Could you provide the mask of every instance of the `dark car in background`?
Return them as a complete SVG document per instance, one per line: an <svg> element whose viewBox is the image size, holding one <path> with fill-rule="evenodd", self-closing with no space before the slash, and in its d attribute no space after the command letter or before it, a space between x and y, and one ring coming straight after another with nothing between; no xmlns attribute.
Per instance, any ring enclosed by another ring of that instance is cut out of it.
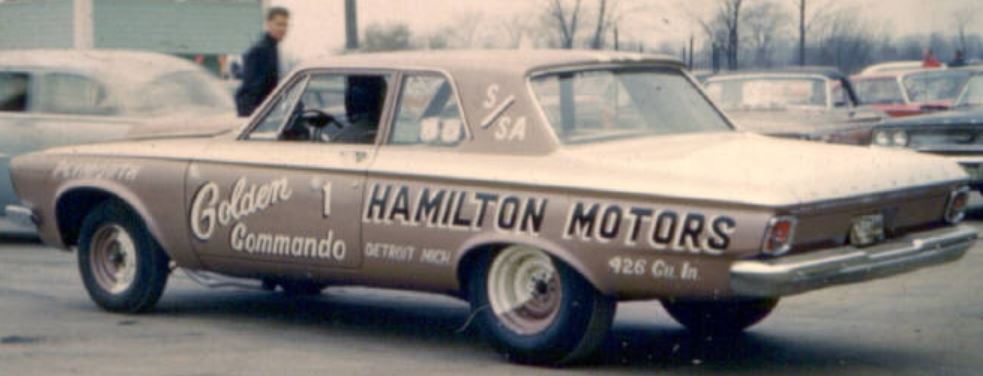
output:
<svg viewBox="0 0 983 376"><path fill-rule="evenodd" d="M919 152L939 155L957 161L970 175L972 189L983 190L983 72L975 72L969 78L962 93L948 112L897 119L887 121L875 128L872 141L874 145L886 147L908 148Z"/></svg>
<svg viewBox="0 0 983 376"><path fill-rule="evenodd" d="M832 68L788 68L770 71L729 73L711 77L706 80L706 90L711 99L728 114L740 129L752 132L782 137L850 144L865 144L870 141L870 128L885 116L881 111L861 105L847 76Z"/></svg>

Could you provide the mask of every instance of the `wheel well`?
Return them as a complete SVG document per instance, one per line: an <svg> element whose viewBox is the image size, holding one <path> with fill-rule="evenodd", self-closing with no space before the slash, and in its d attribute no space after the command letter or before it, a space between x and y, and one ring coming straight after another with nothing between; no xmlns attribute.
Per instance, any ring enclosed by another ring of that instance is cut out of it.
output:
<svg viewBox="0 0 983 376"><path fill-rule="evenodd" d="M480 258L495 251L505 248L512 244L504 243L494 243L490 244L484 244L467 249L462 259L458 262L457 275L460 297L467 299L468 289L469 275Z"/></svg>
<svg viewBox="0 0 983 376"><path fill-rule="evenodd" d="M95 207L105 201L111 199L118 199L115 195L102 190L89 188L81 188L67 192L60 197L56 205L55 213L59 232L65 245L70 246L77 244L80 229L83 221L88 213Z"/></svg>

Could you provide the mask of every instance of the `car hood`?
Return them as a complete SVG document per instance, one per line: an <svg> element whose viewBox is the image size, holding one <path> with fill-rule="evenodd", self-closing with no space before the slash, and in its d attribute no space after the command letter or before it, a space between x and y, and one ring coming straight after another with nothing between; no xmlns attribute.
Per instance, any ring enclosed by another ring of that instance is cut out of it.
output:
<svg viewBox="0 0 983 376"><path fill-rule="evenodd" d="M600 189L626 190L663 196L726 201L767 206L785 206L886 192L905 188L956 182L967 177L958 165L940 158L898 150L845 146L774 138L739 132L669 136L570 147L559 152L565 171L575 171L578 180Z"/></svg>

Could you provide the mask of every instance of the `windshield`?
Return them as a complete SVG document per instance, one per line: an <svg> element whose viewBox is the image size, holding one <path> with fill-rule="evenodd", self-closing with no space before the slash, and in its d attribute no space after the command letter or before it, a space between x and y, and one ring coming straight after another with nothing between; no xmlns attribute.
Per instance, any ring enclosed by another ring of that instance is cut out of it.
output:
<svg viewBox="0 0 983 376"><path fill-rule="evenodd" d="M983 106L983 75L974 75L967 83L964 90L956 104L957 107L976 107Z"/></svg>
<svg viewBox="0 0 983 376"><path fill-rule="evenodd" d="M789 77L751 77L747 78L734 78L714 80L707 84L708 95L726 111L739 110L781 110L799 108L826 108L828 103L826 79L816 78Z"/></svg>
<svg viewBox="0 0 983 376"><path fill-rule="evenodd" d="M868 104L904 104L905 100L901 88L895 78L879 78L877 79L863 79L854 81L854 87L861 103Z"/></svg>
<svg viewBox="0 0 983 376"><path fill-rule="evenodd" d="M203 72L197 71L179 71L162 75L132 91L128 108L139 115L152 115L164 113L189 111L213 113L230 112L235 110L230 92L216 79Z"/></svg>
<svg viewBox="0 0 983 376"><path fill-rule="evenodd" d="M964 71L943 71L939 72L928 72L915 74L907 76L903 81L904 85L909 97L912 102L921 102L954 100L959 95L970 76L970 72Z"/></svg>
<svg viewBox="0 0 983 376"><path fill-rule="evenodd" d="M680 71L668 69L630 70L595 70L545 75L533 79L532 86L543 110L560 140L565 143L582 143L615 139L642 137L654 135L725 131L732 129L729 125L700 92Z"/></svg>

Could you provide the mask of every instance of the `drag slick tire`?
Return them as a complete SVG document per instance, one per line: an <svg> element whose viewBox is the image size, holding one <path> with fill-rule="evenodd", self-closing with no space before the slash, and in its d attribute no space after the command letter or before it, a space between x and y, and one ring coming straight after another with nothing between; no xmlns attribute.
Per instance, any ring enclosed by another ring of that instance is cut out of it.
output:
<svg viewBox="0 0 983 376"><path fill-rule="evenodd" d="M111 312L133 313L144 312L153 308L160 297L166 285L169 273L169 258L147 230L143 221L128 206L117 200L108 200L99 204L86 215L81 226L78 249L78 258L80 273L85 287L92 300L100 307Z"/></svg>
<svg viewBox="0 0 983 376"><path fill-rule="evenodd" d="M662 304L671 317L692 332L704 334L731 335L741 333L746 329L760 322L770 314L778 304L779 299L741 299L705 300L676 299L662 299Z"/></svg>
<svg viewBox="0 0 983 376"><path fill-rule="evenodd" d="M612 323L616 308L616 300L602 294L588 281L572 268L535 247L516 245L481 255L472 268L468 285L469 298L476 323L484 336L511 361L524 364L558 366L581 360L595 350L602 342Z"/></svg>

